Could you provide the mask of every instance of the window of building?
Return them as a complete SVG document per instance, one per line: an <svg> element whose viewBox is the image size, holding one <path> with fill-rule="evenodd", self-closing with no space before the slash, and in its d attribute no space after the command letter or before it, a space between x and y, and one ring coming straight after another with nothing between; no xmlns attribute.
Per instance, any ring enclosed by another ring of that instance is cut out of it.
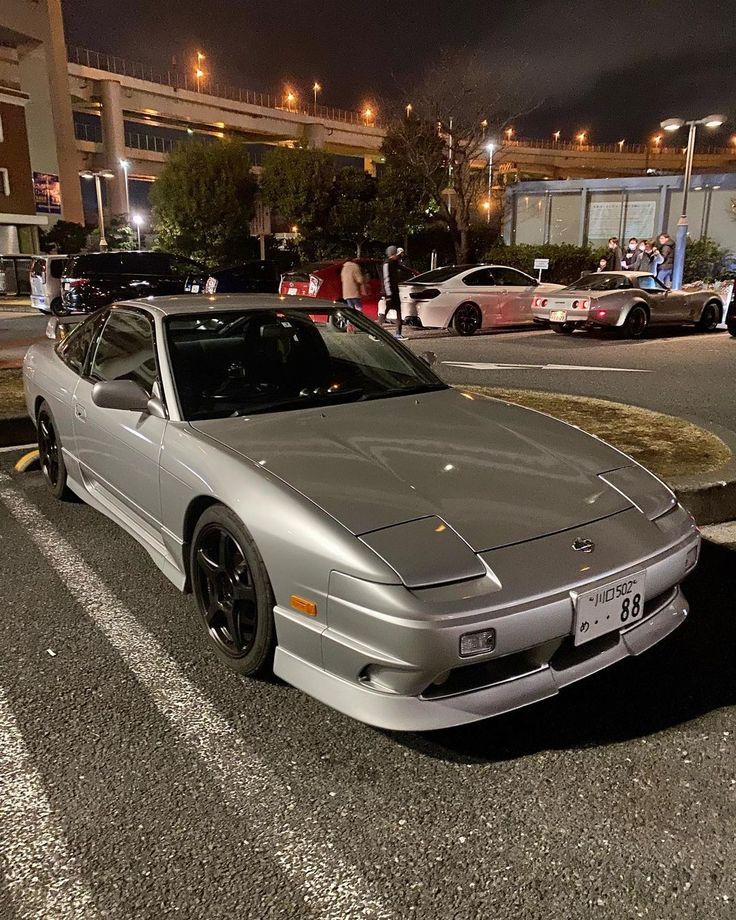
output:
<svg viewBox="0 0 736 920"><path fill-rule="evenodd" d="M9 173L7 168L0 168L0 194L6 197L10 197L10 188Z"/></svg>
<svg viewBox="0 0 736 920"><path fill-rule="evenodd" d="M4 142L4 133L3 126L2 115L0 115L0 142Z"/></svg>

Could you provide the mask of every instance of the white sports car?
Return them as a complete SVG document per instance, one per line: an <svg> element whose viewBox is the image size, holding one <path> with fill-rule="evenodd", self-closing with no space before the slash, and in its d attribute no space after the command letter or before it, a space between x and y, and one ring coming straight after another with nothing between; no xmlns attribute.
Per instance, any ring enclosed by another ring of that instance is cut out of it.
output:
<svg viewBox="0 0 736 920"><path fill-rule="evenodd" d="M562 285L542 283L518 270L507 266L487 264L477 265L446 266L422 274L400 285L402 312L405 316L417 316L424 327L453 328L459 335L470 335L483 328L533 324L532 305L535 295L554 293L562 289Z"/></svg>

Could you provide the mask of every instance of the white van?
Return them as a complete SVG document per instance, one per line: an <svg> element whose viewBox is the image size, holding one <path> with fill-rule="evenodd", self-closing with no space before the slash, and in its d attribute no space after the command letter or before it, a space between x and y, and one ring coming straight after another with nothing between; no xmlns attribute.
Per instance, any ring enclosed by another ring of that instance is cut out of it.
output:
<svg viewBox="0 0 736 920"><path fill-rule="evenodd" d="M68 256L60 254L46 254L33 257L30 273L31 301L32 306L43 312L50 313L56 313L61 307L62 298L61 293L61 279L64 267Z"/></svg>

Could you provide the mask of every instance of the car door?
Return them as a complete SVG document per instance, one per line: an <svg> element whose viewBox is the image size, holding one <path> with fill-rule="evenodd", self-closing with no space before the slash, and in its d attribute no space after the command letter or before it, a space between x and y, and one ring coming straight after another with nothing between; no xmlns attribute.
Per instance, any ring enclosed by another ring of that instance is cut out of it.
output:
<svg viewBox="0 0 736 920"><path fill-rule="evenodd" d="M687 318L684 314L684 298L676 292L672 293L659 281L653 276L648 275L637 278L637 287L644 293L650 308L650 323L655 324L667 324L681 322Z"/></svg>
<svg viewBox="0 0 736 920"><path fill-rule="evenodd" d="M497 284L493 272L489 267L473 270L463 276L457 288L458 298L458 303L470 301L477 304L481 308L482 318L482 327L488 327L502 325L504 307L502 290Z"/></svg>
<svg viewBox="0 0 736 920"><path fill-rule="evenodd" d="M88 359L85 376L80 379L74 395L74 430L76 447L82 475L87 487L118 516L123 516L159 542L160 535L159 457L167 421L150 414L98 407L92 401L92 388L96 382L117 379L135 380L154 396L160 393L153 318L143 310L117 307L110 312Z"/></svg>
<svg viewBox="0 0 736 920"><path fill-rule="evenodd" d="M509 267L494 266L493 273L496 283L501 289L501 314L500 323L506 325L517 325L533 322L532 311L532 303L537 284L534 279L520 271Z"/></svg>

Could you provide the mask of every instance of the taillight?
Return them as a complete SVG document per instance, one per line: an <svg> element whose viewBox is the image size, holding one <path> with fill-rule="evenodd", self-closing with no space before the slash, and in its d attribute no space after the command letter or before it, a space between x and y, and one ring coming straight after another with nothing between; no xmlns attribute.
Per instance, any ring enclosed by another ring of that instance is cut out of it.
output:
<svg viewBox="0 0 736 920"><path fill-rule="evenodd" d="M89 279L83 278L79 279L67 279L66 283L67 283L69 287L78 288L89 284Z"/></svg>
<svg viewBox="0 0 736 920"><path fill-rule="evenodd" d="M601 309L597 311L597 316L601 318L605 317L606 315L606 310Z"/></svg>
<svg viewBox="0 0 736 920"><path fill-rule="evenodd" d="M572 305L574 309L589 309L590 305L590 299L578 299L574 300Z"/></svg>
<svg viewBox="0 0 736 920"><path fill-rule="evenodd" d="M428 300L440 295L441 291L438 289L433 289L431 288L409 293L409 297L413 300Z"/></svg>
<svg viewBox="0 0 736 920"><path fill-rule="evenodd" d="M548 302L547 298L535 297L533 306L537 308L543 308L547 306Z"/></svg>

